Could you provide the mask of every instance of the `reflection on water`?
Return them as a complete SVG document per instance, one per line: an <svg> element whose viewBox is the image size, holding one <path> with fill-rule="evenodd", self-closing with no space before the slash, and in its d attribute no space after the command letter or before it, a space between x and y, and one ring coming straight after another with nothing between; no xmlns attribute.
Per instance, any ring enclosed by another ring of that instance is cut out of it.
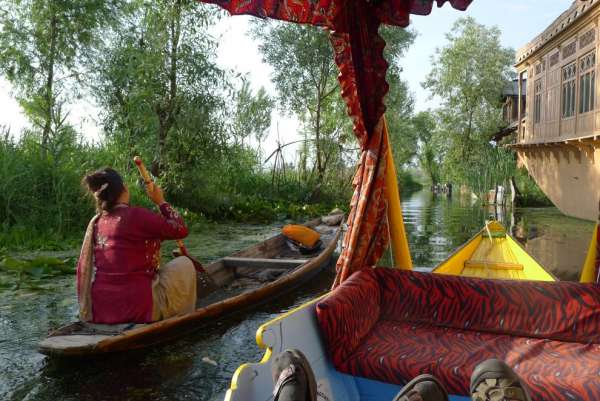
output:
<svg viewBox="0 0 600 401"><path fill-rule="evenodd" d="M334 275L330 269L295 293L259 307L249 314L236 316L201 329L195 334L162 347L99 358L70 361L50 360L36 352L36 342L50 330L76 317L76 303L72 277L57 279L52 291L0 291L0 400L221 400L234 371L242 362L259 360L263 353L255 346L254 335L259 325L280 313L302 303L327 290ZM429 269L445 259L449 253L479 231L489 214L503 214L472 204L470 199L435 197L426 191L406 198L402 205L415 267ZM514 232L525 241L525 248L561 279L576 279L584 258L593 227L592 223L564 217L554 209L519 209L514 216L504 214L504 224L514 225ZM259 241L277 232L278 226L217 225L195 235L188 242L194 254L201 255L203 260L219 257ZM381 264L389 264L389 257L385 257Z"/></svg>

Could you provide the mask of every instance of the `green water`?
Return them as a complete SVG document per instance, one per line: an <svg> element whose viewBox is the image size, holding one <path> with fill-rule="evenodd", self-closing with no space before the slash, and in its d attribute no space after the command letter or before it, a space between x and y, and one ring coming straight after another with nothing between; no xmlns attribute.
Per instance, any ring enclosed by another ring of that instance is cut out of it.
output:
<svg viewBox="0 0 600 401"><path fill-rule="evenodd" d="M242 362L259 360L263 353L255 345L254 334L260 324L326 291L334 275L330 268L299 290L242 316L235 316L202 328L195 334L161 347L94 359L63 361L50 359L36 352L36 344L49 330L76 318L73 276L60 277L45 285L45 290L0 290L0 400L129 400L221 400L234 371ZM403 211L415 266L424 269L433 267L480 229L485 219L491 214L499 214L494 210L487 210L467 200L434 197L425 191L406 198L403 202ZM562 279L575 279L582 264L593 227L592 223L564 217L554 208L517 210L514 216L507 214L500 216L508 226L513 225L517 234L525 239L525 248ZM216 225L201 233L196 233L187 241L191 251L205 261L229 254L270 236L278 231L280 226Z"/></svg>

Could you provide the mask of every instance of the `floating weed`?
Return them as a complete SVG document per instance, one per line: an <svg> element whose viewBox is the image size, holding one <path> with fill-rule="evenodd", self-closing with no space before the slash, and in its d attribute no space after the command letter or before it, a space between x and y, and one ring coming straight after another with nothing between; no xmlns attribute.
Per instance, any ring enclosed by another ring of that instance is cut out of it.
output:
<svg viewBox="0 0 600 401"><path fill-rule="evenodd" d="M74 261L72 258L60 259L55 257L43 256L37 256L31 259L22 259L9 256L5 256L0 261L0 289L4 290L9 289L18 290L22 289L34 291L43 291L52 288L52 282L44 282L46 280L75 273Z"/></svg>

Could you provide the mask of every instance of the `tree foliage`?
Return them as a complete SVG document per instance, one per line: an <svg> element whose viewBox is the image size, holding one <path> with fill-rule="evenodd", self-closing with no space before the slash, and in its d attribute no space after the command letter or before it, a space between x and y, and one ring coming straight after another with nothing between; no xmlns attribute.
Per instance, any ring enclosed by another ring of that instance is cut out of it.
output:
<svg viewBox="0 0 600 401"><path fill-rule="evenodd" d="M44 153L52 136L56 136L65 124L65 119L68 87L70 83L81 83L84 79L81 62L86 56L92 45L96 44L101 36L98 31L111 23L120 12L120 2L111 0L1 0L0 5L2 23L0 27L0 70L17 90L17 98L27 117L41 131L41 144Z"/></svg>
<svg viewBox="0 0 600 401"><path fill-rule="evenodd" d="M335 158L340 156L339 149L351 141L351 124L345 116L345 107L341 99L337 78L338 70L335 64L328 34L325 30L311 26L268 22L255 24L253 31L254 37L260 41L259 48L265 62L273 67L272 79L277 89L277 100L281 110L288 114L294 114L302 123L307 138L301 157L304 164L312 158L315 183L317 190L323 182L330 163L335 162ZM311 174L307 179L314 178Z"/></svg>
<svg viewBox="0 0 600 401"><path fill-rule="evenodd" d="M300 165L310 169L308 164L312 160L316 189L321 186L328 170L335 171L348 155L347 149L356 149L351 122L346 113L346 107L341 97L337 76L339 72L334 60L332 47L327 32L322 29L303 25L272 23L259 23L253 28L254 37L261 42L259 48L265 62L273 67L273 78L278 94L278 104L283 111L297 116L303 124L305 135L305 143L302 148ZM413 41L415 36L413 32L398 28L384 27L381 32L386 41L385 56L390 63L387 78L391 88L386 99L387 110L386 115L394 149L395 159L399 167L406 165L414 155L416 150L412 128L410 124L413 107L413 101L406 84L401 78L400 58Z"/></svg>
<svg viewBox="0 0 600 401"><path fill-rule="evenodd" d="M121 145L126 161L136 154L141 154L152 161L152 173L162 178L171 195L187 206L203 203L208 192L218 193L237 187L235 181L240 175L217 170L216 165L228 171L232 165L252 172L256 159L243 144L249 136L260 139L270 124L272 101L262 88L255 94L246 82L234 82L237 75L222 69L215 63L217 42L209 35L209 27L217 20L217 15L191 1L180 0L142 1L123 22L108 45L99 51L106 61L97 69L94 93L104 112L104 126L108 140Z"/></svg>
<svg viewBox="0 0 600 401"><path fill-rule="evenodd" d="M446 36L448 44L437 51L432 60L432 69L424 83L424 87L430 90L435 97L442 101L438 111L440 128L446 137L447 144L443 150L443 174L446 179L482 188L502 181L501 177L492 177L498 166L490 164L493 159L498 162L506 159L505 151L490 145L490 137L501 125L501 94L503 88L513 75L511 68L514 53L511 49L503 47L500 42L500 30L496 27L489 28L477 23L472 17L466 17L457 21L450 32ZM485 183L485 177L489 178Z"/></svg>

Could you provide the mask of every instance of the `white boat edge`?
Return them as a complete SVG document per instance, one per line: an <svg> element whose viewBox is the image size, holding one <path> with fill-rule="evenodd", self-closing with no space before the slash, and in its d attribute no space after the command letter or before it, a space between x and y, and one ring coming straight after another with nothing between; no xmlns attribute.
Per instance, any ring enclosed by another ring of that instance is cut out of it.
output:
<svg viewBox="0 0 600 401"><path fill-rule="evenodd" d="M259 363L245 363L238 367L233 376L230 387L226 393L224 401L268 401L273 399L273 381L271 375L271 357L287 349L293 348L301 350L307 358L315 374L317 382L318 401L353 401L378 400L392 400L402 386L352 376L338 372L333 366L327 355L326 350L320 335L315 311L316 303L328 294L325 294L277 317L259 327L256 334L256 341L259 347L266 351ZM450 401L469 401L470 398L450 395Z"/></svg>

